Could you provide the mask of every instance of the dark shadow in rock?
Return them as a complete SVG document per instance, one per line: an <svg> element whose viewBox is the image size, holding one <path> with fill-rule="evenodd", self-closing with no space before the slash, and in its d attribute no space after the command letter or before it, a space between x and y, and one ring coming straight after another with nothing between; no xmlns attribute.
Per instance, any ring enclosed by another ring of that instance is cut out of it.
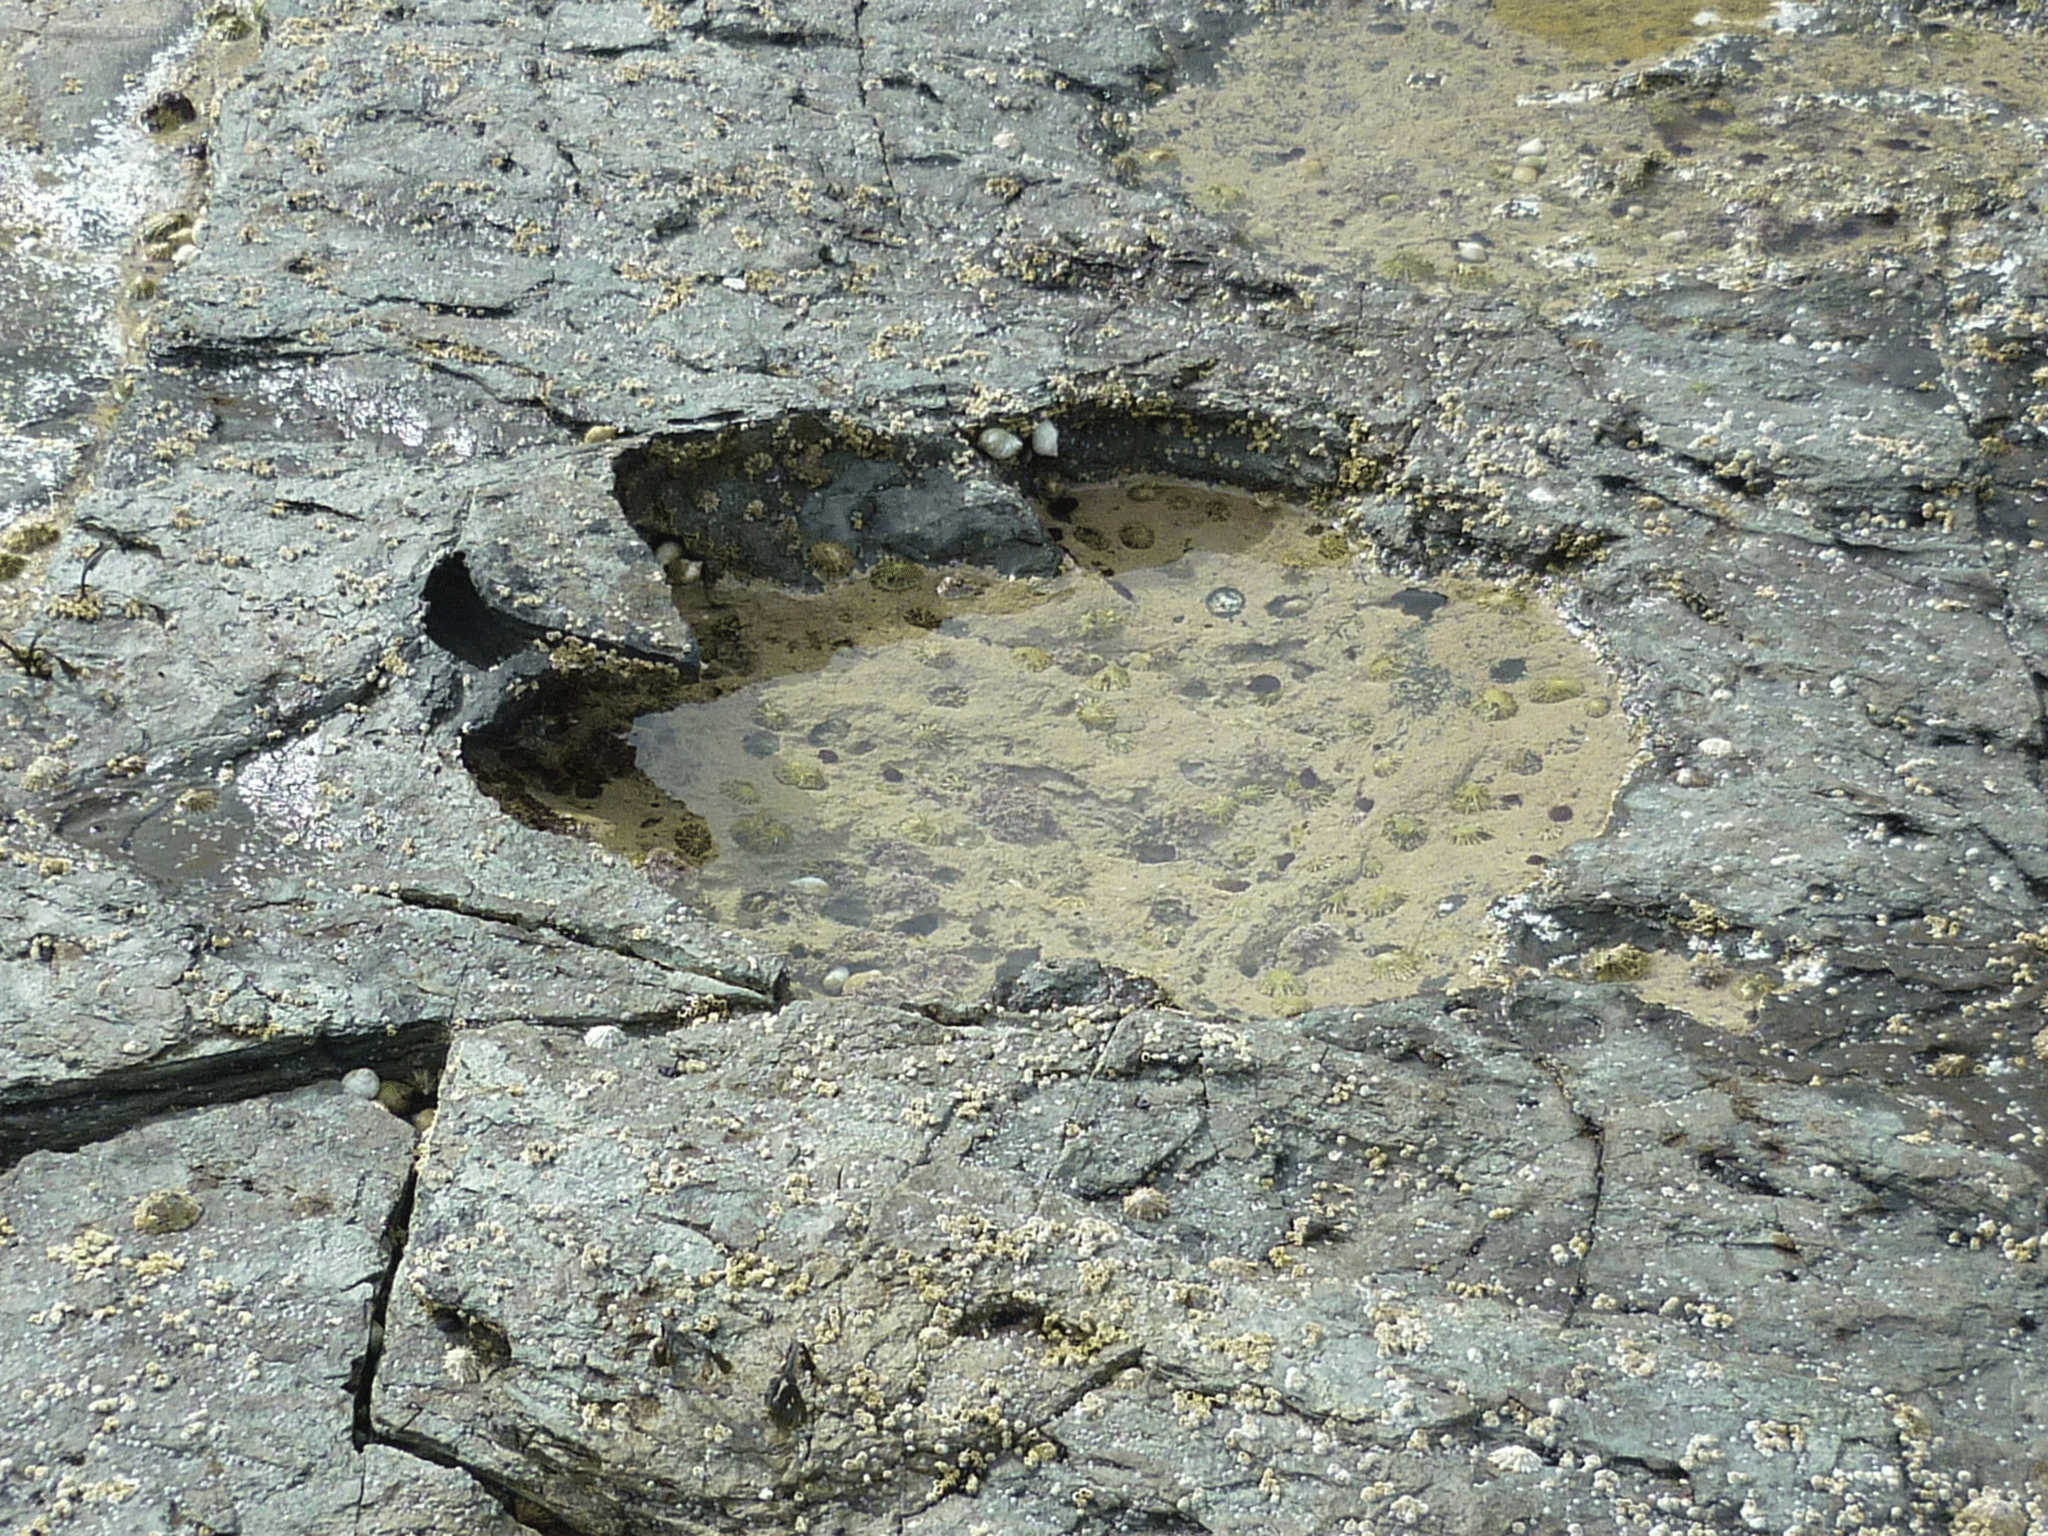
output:
<svg viewBox="0 0 2048 1536"><path fill-rule="evenodd" d="M962 446L951 437L895 438L817 417L800 416L705 437L666 437L626 450L615 463L614 493L627 519L655 549L673 540L687 559L700 562L705 579L742 575L809 590L892 557L924 565L964 562L991 567L1006 575L1050 574L1060 559L1023 492L999 478L962 478L955 463Z"/></svg>
<svg viewBox="0 0 2048 1536"><path fill-rule="evenodd" d="M489 670L526 648L543 633L538 626L525 623L490 606L476 589L463 554L457 553L442 560L429 575L424 588L426 607L424 623L428 639L472 667Z"/></svg>
<svg viewBox="0 0 2048 1536"><path fill-rule="evenodd" d="M0 1088L0 1170L34 1151L70 1151L128 1131L153 1118L303 1088L366 1066L393 1082L436 1078L447 1047L447 1029L439 1023L415 1023L380 1037L374 1057L358 1039L339 1038L312 1044L297 1035L255 1044L226 1056L206 1055L180 1061L153 1062L95 1078L89 1085L65 1090L41 1085L15 1090Z"/></svg>

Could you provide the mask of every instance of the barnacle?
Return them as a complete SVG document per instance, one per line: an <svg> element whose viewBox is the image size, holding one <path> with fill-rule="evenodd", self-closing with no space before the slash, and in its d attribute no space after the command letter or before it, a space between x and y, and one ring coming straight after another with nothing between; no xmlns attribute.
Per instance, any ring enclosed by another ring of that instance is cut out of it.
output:
<svg viewBox="0 0 2048 1536"><path fill-rule="evenodd" d="M1641 979L1650 972L1653 957L1637 946L1625 943L1586 954L1581 966L1586 975L1596 981L1611 982Z"/></svg>
<svg viewBox="0 0 2048 1536"><path fill-rule="evenodd" d="M1113 730L1118 720L1115 711L1100 700L1090 699L1081 702L1077 708L1075 718L1085 729L1104 732Z"/></svg>
<svg viewBox="0 0 2048 1536"><path fill-rule="evenodd" d="M1492 840L1492 834L1484 828L1475 824L1461 824L1448 829L1445 834L1448 840L1458 847L1474 847Z"/></svg>
<svg viewBox="0 0 2048 1536"><path fill-rule="evenodd" d="M1759 972L1747 972L1735 979L1734 994L1744 1002L1754 1003L1772 995L1779 989L1769 975Z"/></svg>
<svg viewBox="0 0 2048 1536"><path fill-rule="evenodd" d="M1259 990L1270 999L1275 1010L1279 1015L1289 1017L1305 1012L1309 1002L1306 984L1294 971L1276 966L1262 974L1257 983Z"/></svg>
<svg viewBox="0 0 2048 1536"><path fill-rule="evenodd" d="M1386 838L1398 850L1408 852L1418 849L1428 841L1429 829L1419 818L1403 813L1389 817L1384 826Z"/></svg>
<svg viewBox="0 0 2048 1536"><path fill-rule="evenodd" d="M921 750L941 750L950 745L952 738L951 732L938 725L926 724L915 727L911 733L911 744Z"/></svg>
<svg viewBox="0 0 2048 1536"><path fill-rule="evenodd" d="M1359 903L1360 916L1370 919L1382 918L1392 914L1407 902L1408 894L1392 886L1380 886L1366 893Z"/></svg>
<svg viewBox="0 0 2048 1536"><path fill-rule="evenodd" d="M755 812L740 817L734 822L731 833L734 843L747 852L761 854L776 852L788 847L794 840L794 834L788 824L764 812Z"/></svg>
<svg viewBox="0 0 2048 1536"><path fill-rule="evenodd" d="M1530 690L1530 697L1536 703L1551 703L1562 702L1583 696L1585 692L1584 684L1576 679L1560 676L1548 676L1537 681Z"/></svg>
<svg viewBox="0 0 2048 1536"><path fill-rule="evenodd" d="M1153 1186L1141 1185L1131 1190L1124 1198L1122 1203L1125 1214L1137 1220L1159 1220L1170 1214L1171 1208L1168 1198Z"/></svg>
<svg viewBox="0 0 2048 1536"><path fill-rule="evenodd" d="M1480 812L1492 809L1494 802L1492 792L1486 784L1468 780L1455 787L1448 798L1453 809L1465 812Z"/></svg>
<svg viewBox="0 0 2048 1536"><path fill-rule="evenodd" d="M793 788L814 791L823 790L826 786L826 777L821 767L814 763L801 760L781 759L775 763L772 772L778 782Z"/></svg>
<svg viewBox="0 0 2048 1536"><path fill-rule="evenodd" d="M1401 670L1399 662L1391 655L1383 653L1375 657L1366 667L1366 674L1371 680L1386 681L1397 675Z"/></svg>
<svg viewBox="0 0 2048 1536"><path fill-rule="evenodd" d="M920 814L907 819L898 829L904 840L923 845L943 844L951 841L955 830L944 821L934 816Z"/></svg>
<svg viewBox="0 0 2048 1536"><path fill-rule="evenodd" d="M761 793L757 786L747 780L729 779L721 783L720 792L729 800L737 804L751 805L760 803Z"/></svg>
<svg viewBox="0 0 2048 1536"><path fill-rule="evenodd" d="M1080 621L1077 632L1081 638L1091 638L1118 631L1125 625L1128 616L1124 611L1115 609L1096 609L1083 616Z"/></svg>
<svg viewBox="0 0 2048 1536"><path fill-rule="evenodd" d="M1397 754L1385 754L1376 758L1371 766L1371 771L1375 777L1384 779L1392 777L1399 773L1403 766L1403 758Z"/></svg>
<svg viewBox="0 0 2048 1536"><path fill-rule="evenodd" d="M827 540L811 544L807 554L807 564L815 576L826 581L841 579L851 574L855 565L854 557L844 544Z"/></svg>
<svg viewBox="0 0 2048 1536"><path fill-rule="evenodd" d="M1043 648L1035 646L1019 646L1010 650L1011 657L1029 672L1035 673L1044 671L1052 665L1052 654Z"/></svg>
<svg viewBox="0 0 2048 1536"><path fill-rule="evenodd" d="M1411 979L1422 973L1427 961L1426 955L1415 947L1389 949L1373 957L1368 967L1374 978L1382 981Z"/></svg>
<svg viewBox="0 0 2048 1536"><path fill-rule="evenodd" d="M716 843L708 822L702 817L686 810L679 810L671 839L674 849L685 863L696 865L710 862L717 857Z"/></svg>
<svg viewBox="0 0 2048 1536"><path fill-rule="evenodd" d="M1485 719L1496 722L1506 720L1518 714L1520 706L1514 695L1503 687L1490 686L1481 693L1474 704L1475 710Z"/></svg>
<svg viewBox="0 0 2048 1536"><path fill-rule="evenodd" d="M1128 689L1130 685L1130 674L1124 666L1110 663L1094 673L1087 681L1087 686L1098 692Z"/></svg>
<svg viewBox="0 0 2048 1536"><path fill-rule="evenodd" d="M883 591L905 591L921 585L924 575L922 568L912 562L891 556L878 563L870 573L869 580L874 587Z"/></svg>

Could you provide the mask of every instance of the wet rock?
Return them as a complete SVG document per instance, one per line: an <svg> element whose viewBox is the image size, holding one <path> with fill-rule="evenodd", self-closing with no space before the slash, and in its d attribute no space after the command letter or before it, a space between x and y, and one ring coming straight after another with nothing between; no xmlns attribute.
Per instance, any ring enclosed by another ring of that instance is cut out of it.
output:
<svg viewBox="0 0 2048 1536"><path fill-rule="evenodd" d="M1946 1352L2001 1394L2026 1371L2016 1326L2039 1292L2030 1267L1992 1244L1951 1241L1966 1221L2025 1225L2039 1191L1937 1116L1867 1117L1861 1090L1784 1081L1727 1093L1713 1040L1660 1027L1612 988L1532 988L1506 1011L1408 1003L1230 1027L1143 1008L1057 1034L1009 1017L945 1028L912 1013L820 1002L595 1055L564 1033L507 1027L458 1039L394 1304L374 1423L401 1444L474 1466L579 1530L678 1530L887 1492L943 1524L961 1492L1000 1499L1023 1520L1088 1491L1114 1508L1156 1508L1169 1488L1210 1526L1262 1511L1294 1530L1405 1498L1505 1519L1540 1494L1563 1517L1601 1521L1624 1499L1681 1496L1712 1529L1737 1527L1744 1507L1787 1523L1834 1506L1776 1458L1882 1484L1913 1472L1885 1425L1907 1410L1964 1439L1987 1479L2015 1477L2026 1434L1979 1434ZM1840 1307L1871 1326L1829 1346L1839 1377L1820 1383L1789 1363ZM1496 1475L1513 1446L1582 1474L1526 1490ZM813 1357L782 1420L767 1405L795 1340ZM1255 1490L1227 1473L1242 1452L1271 1475ZM1876 1253L1916 1254L1909 1292ZM778 1199L756 1170L772 1123ZM1297 1464L1280 1449L1319 1434L1325 1454ZM540 1440L574 1451L541 1460L516 1449Z"/></svg>
<svg viewBox="0 0 2048 1536"><path fill-rule="evenodd" d="M991 996L996 1007L1019 1012L1038 1012L1103 1005L1122 1009L1161 1001L1163 991L1150 979L1087 957L1062 960L1032 962L1013 978L999 983Z"/></svg>
<svg viewBox="0 0 2048 1536"><path fill-rule="evenodd" d="M505 1529L491 1486L532 1526L596 1532L829 1523L840 1530L1609 1527L1654 1516L1711 1530L1996 1525L2033 1495L2040 1424L2042 708L2048 637L2037 369L2044 235L2025 199L1966 283L1909 267L1730 295L1679 284L1545 318L1482 295L1424 301L1346 272L1296 274L1115 165L1135 110L1217 34L1214 18L1025 4L991 27L924 7L563 5L544 18L291 4L223 98L164 70L181 17L146 7L111 49L47 26L8 127L74 186L106 112L177 169L180 197L107 213L120 239L169 214L133 377L113 392L111 266L21 250L2 264L16 312L48 319L38 435L10 439L0 603L0 912L0 1303L10 1381L0 1499L11 1527L72 1501L76 1527L262 1529ZM700 658L672 573L844 576L890 557L1052 567L1031 500L1052 468L1074 483L1140 470L1294 493L1418 580L1476 569L1545 581L1625 676L1646 749L1609 834L1547 860L1542 888L1508 902L1505 989L1268 1021L1185 1018L1112 962L1038 964L981 1010L784 1003L786 962L713 925L619 858L513 817L473 779L467 749L585 686L685 686ZM451 1051L365 1418L355 1393L414 1131L334 1086L350 1067L390 1076ZM975 454L961 421L1059 422L1057 465ZM158 137L136 115L170 89L200 112ZM1626 986L1556 981L1627 947Z"/></svg>
<svg viewBox="0 0 2048 1536"><path fill-rule="evenodd" d="M14 1529L68 1506L71 1529L108 1532L144 1528L354 1530L365 1513L363 1477L351 1444L353 1391L367 1378L373 1315L410 1166L414 1134L401 1121L330 1086L164 1119L77 1152L33 1154L0 1176L0 1327L5 1337L0 1438L11 1450L0 1485L0 1516ZM177 1190L197 1213L193 1220L144 1221L145 1212L166 1208L165 1190ZM373 1517L398 1530L395 1509Z"/></svg>

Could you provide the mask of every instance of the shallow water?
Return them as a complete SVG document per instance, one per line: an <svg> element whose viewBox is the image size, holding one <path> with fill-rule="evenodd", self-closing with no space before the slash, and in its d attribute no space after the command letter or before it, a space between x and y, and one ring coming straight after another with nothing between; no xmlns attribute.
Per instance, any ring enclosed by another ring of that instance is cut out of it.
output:
<svg viewBox="0 0 2048 1536"><path fill-rule="evenodd" d="M648 853L649 873L720 920L790 952L799 984L877 996L971 994L1029 955L1092 954L1154 975L1188 1005L1258 1014L1392 994L1465 973L1493 938L1488 904L1529 882L1567 841L1599 832L1635 746L1608 675L1551 611L1528 594L1474 583L1416 588L1373 572L1295 509L1209 488L1156 481L1078 491L1054 503L1054 524L1084 567L1054 583L1006 583L980 575L893 569L805 600L777 591L719 593L731 654L765 666L762 682L726 674L698 701L639 719L629 738L639 766L572 813L608 841ZM831 655L821 669L790 671L790 638L808 633ZM786 649L744 639L766 617Z"/></svg>
<svg viewBox="0 0 2048 1536"><path fill-rule="evenodd" d="M1585 4L1583 0L1438 0L1399 7L1336 4L1288 15L1239 37L1212 79L1170 94L1140 120L1130 160L1294 264L1376 274L1420 286L1505 291L1549 305L1681 279L1740 285L1844 268L1886 276L1945 262L1954 271L1994 262L2010 232L2000 217L2035 181L2048 128L2048 37L1960 15L1892 34L1809 37L1774 31L1764 7ZM1644 84L1645 69L1667 53L1723 31L1747 38L1689 84Z"/></svg>

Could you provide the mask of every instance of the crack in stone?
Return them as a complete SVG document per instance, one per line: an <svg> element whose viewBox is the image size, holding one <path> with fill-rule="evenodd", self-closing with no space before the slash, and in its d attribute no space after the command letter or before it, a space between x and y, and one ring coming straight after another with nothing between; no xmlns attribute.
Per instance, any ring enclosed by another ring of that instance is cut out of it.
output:
<svg viewBox="0 0 2048 1536"><path fill-rule="evenodd" d="M439 911L479 921L504 924L526 932L548 932L575 944L648 964L674 977L685 992L766 1010L778 1005L778 985L765 989L736 982L711 972L673 963L629 937L508 903L482 901L412 886L387 887L382 893L403 906Z"/></svg>
<svg viewBox="0 0 2048 1536"><path fill-rule="evenodd" d="M1593 1143L1593 1160L1590 1202L1585 1221L1578 1235L1584 1241L1585 1251L1579 1254L1566 1310L1559 1324L1560 1333L1571 1329L1586 1298L1588 1269L1597 1240L1605 1182L1606 1134L1605 1126L1582 1111L1574 1100L1563 1066L1546 1054L1534 1058L1552 1079L1565 1106L1578 1127L1577 1136Z"/></svg>
<svg viewBox="0 0 2048 1536"><path fill-rule="evenodd" d="M872 88L883 84L878 77L872 80L868 73L869 41L863 24L868 0L854 0L852 12L852 28L856 54L856 82L862 106L870 121L884 182L890 190L893 211L899 224L905 222L901 196L893 177L893 165L882 117L872 98Z"/></svg>

